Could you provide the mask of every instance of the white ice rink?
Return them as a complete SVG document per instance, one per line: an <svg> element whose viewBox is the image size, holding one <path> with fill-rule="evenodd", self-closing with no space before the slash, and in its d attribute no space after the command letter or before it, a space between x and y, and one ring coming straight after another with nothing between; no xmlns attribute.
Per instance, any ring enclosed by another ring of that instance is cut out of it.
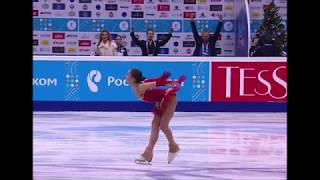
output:
<svg viewBox="0 0 320 180"><path fill-rule="evenodd" d="M287 148L286 144L287 138L287 124L286 113L222 113L212 112L208 113L192 112L177 112L171 122L171 128L177 142L180 146L181 151L172 164L167 164L166 160L168 151L167 141L162 131L155 149L152 165L139 165L134 163L134 158L142 153L148 141L152 116L151 112L34 112L33 127L33 161L34 180L282 180L286 179Z"/></svg>

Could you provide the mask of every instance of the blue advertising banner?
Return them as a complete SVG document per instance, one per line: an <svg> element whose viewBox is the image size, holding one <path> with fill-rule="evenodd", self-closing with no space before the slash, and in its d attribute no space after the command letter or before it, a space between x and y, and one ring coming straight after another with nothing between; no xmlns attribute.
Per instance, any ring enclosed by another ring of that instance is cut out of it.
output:
<svg viewBox="0 0 320 180"><path fill-rule="evenodd" d="M59 18L60 19L50 18L33 18L33 30L36 31L70 31L75 32L73 31L78 31L78 19Z"/></svg>
<svg viewBox="0 0 320 180"><path fill-rule="evenodd" d="M177 95L180 101L201 102L207 102L209 98L209 62L134 62L122 61L118 62L114 61L91 61L33 61L34 72L33 75L33 101L84 101L88 102L109 101L138 101L125 79L128 70L132 68L137 68L141 70L146 78L158 77L165 71L170 71L172 74L170 78L175 79L184 74L187 78Z"/></svg>

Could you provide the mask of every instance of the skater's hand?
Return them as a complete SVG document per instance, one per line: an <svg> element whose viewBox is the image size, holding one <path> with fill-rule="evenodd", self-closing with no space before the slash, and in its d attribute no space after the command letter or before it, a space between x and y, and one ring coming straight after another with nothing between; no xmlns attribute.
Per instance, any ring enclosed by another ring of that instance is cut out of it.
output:
<svg viewBox="0 0 320 180"><path fill-rule="evenodd" d="M131 32L135 32L135 27L133 25L131 28Z"/></svg>
<svg viewBox="0 0 320 180"><path fill-rule="evenodd" d="M184 76L180 76L178 80L171 83L174 85L181 85L185 80L187 78L183 75Z"/></svg>
<svg viewBox="0 0 320 180"><path fill-rule="evenodd" d="M172 74L168 71L167 71L163 72L163 73L160 78L161 79L166 79Z"/></svg>
<svg viewBox="0 0 320 180"><path fill-rule="evenodd" d="M186 77L183 75L184 76L180 76L178 80L179 85L180 84L185 81Z"/></svg>

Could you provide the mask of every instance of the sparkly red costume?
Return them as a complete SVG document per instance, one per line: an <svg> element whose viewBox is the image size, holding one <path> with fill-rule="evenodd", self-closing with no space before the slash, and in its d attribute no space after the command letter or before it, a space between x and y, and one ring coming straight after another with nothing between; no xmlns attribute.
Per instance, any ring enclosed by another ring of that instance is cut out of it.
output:
<svg viewBox="0 0 320 180"><path fill-rule="evenodd" d="M144 96L143 94L143 99L145 102L154 103L159 103L157 107L155 104L154 108L153 113L157 115L161 116L168 104L172 97L176 96L176 91L177 93L180 89L180 88L176 86L165 89L157 88L153 88L145 91ZM169 72L164 72L161 77L157 78L149 79L147 79L143 82L156 82L156 86L164 86L175 83L181 84L185 79L185 76L181 76L177 81L171 81L166 79L171 75Z"/></svg>

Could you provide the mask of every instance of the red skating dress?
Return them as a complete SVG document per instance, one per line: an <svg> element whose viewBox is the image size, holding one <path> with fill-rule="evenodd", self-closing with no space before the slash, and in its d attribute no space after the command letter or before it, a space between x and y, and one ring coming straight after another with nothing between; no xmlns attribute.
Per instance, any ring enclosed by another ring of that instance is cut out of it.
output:
<svg viewBox="0 0 320 180"><path fill-rule="evenodd" d="M157 115L161 116L171 99L171 98L176 96L176 91L177 93L180 89L180 88L176 86L165 89L157 88L153 88L145 91L142 100L146 102L152 103L156 103L153 110L153 113ZM167 80L167 79L171 74L170 72L166 71L158 78L147 79L143 82L156 82L156 86L164 86L168 84L177 83L181 85L181 83L187 78L184 76L180 76L178 80L176 81Z"/></svg>
<svg viewBox="0 0 320 180"><path fill-rule="evenodd" d="M146 102L153 103L158 103L158 107L156 104L154 107L153 112L156 116L157 115L161 116L164 111L166 108L172 97L176 96L176 91L177 93L180 89L181 88L174 86L176 87L172 87L165 89L157 88L153 88L146 91L145 92L143 97L142 100Z"/></svg>

